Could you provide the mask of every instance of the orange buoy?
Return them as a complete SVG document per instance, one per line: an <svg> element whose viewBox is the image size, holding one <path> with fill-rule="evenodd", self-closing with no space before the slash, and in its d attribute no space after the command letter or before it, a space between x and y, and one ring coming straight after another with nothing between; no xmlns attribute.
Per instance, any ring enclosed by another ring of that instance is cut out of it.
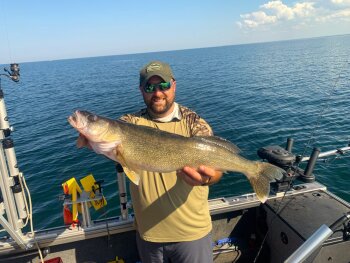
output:
<svg viewBox="0 0 350 263"><path fill-rule="evenodd" d="M63 214L64 224L67 225L71 225L73 222L73 217L71 212L68 206L66 205L64 205L63 210Z"/></svg>

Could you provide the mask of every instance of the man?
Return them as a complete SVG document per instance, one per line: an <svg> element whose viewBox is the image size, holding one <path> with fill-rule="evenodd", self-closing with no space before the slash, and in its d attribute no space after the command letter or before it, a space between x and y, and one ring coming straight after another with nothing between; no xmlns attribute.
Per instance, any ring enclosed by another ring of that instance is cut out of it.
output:
<svg viewBox="0 0 350 263"><path fill-rule="evenodd" d="M131 183L130 187L135 215L135 223L137 231L137 244L142 263L153 262L186 262L190 263L201 262L212 262L211 219L208 206L208 185L214 184L220 180L222 173L204 165L199 167L185 167L180 171L176 171L169 173L163 173L143 172L138 186ZM139 112L122 116L122 120L139 125L143 125L186 136L212 136L212 131L208 124L193 111L175 102L176 81L169 65L159 61L152 61L143 67L140 72L140 90L147 107Z"/></svg>

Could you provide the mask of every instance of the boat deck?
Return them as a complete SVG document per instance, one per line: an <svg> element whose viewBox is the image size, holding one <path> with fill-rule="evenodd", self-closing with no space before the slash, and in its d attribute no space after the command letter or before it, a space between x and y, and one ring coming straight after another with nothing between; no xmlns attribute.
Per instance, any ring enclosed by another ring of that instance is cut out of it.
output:
<svg viewBox="0 0 350 263"><path fill-rule="evenodd" d="M308 238L322 224L330 224L332 220L337 218L350 210L350 205L327 191L325 186L315 182L297 186L286 194L278 193L271 195L265 204L261 204L253 193L234 197L213 199L209 201L213 227L212 238L216 244L213 248L214 262L252 262L260 248L262 240L267 236L265 244L261 250L258 262L281 262ZM36 232L36 238L45 255L45 260L60 257L64 263L69 262L106 262L114 260L117 256L127 262L139 262L135 239L135 230L133 226L133 218L131 214L127 220L123 220L119 217L96 221L88 229L60 227ZM35 247L28 251L23 251L10 239L2 239L0 243L0 262L40 262ZM344 242L338 233L332 236L319 255L328 256L339 248L346 257L350 258L349 241ZM280 236L283 231L289 238L290 242L284 244ZM327 209L327 215L334 215L325 217L324 209ZM340 258L338 262L347 262ZM318 219L312 221L309 217ZM337 259L337 254L331 256ZM283 210L278 211L282 206Z"/></svg>

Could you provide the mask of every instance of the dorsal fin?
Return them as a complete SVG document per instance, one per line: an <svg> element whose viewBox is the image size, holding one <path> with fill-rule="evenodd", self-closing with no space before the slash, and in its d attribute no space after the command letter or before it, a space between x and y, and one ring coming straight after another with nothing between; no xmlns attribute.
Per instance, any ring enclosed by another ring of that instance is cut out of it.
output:
<svg viewBox="0 0 350 263"><path fill-rule="evenodd" d="M197 138L204 142L214 144L220 147L222 147L230 151L235 154L239 154L241 151L236 145L229 141L223 138L216 136L196 136L192 138Z"/></svg>

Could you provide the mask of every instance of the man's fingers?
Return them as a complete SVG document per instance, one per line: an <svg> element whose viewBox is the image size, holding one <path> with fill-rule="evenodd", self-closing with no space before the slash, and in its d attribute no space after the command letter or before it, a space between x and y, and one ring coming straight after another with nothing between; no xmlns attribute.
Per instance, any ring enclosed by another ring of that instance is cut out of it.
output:
<svg viewBox="0 0 350 263"><path fill-rule="evenodd" d="M183 179L186 183L192 186L198 186L202 184L188 175L188 174L181 170L179 170L178 172L177 170L177 175Z"/></svg>
<svg viewBox="0 0 350 263"><path fill-rule="evenodd" d="M212 170L214 169L203 166L199 168L198 171L196 169L189 167L184 167L182 171L183 171L184 175L182 178L186 180L186 182L192 185L203 185L207 184L212 176L215 176L215 170ZM189 178L187 181L186 178Z"/></svg>
<svg viewBox="0 0 350 263"><path fill-rule="evenodd" d="M200 174L194 169L190 167L184 167L183 170L185 173L186 174L193 179L198 182L202 181L200 180L202 179Z"/></svg>
<svg viewBox="0 0 350 263"><path fill-rule="evenodd" d="M201 174L209 177L214 177L216 174L216 170L213 169L213 168L202 165L201 165L198 170Z"/></svg>

